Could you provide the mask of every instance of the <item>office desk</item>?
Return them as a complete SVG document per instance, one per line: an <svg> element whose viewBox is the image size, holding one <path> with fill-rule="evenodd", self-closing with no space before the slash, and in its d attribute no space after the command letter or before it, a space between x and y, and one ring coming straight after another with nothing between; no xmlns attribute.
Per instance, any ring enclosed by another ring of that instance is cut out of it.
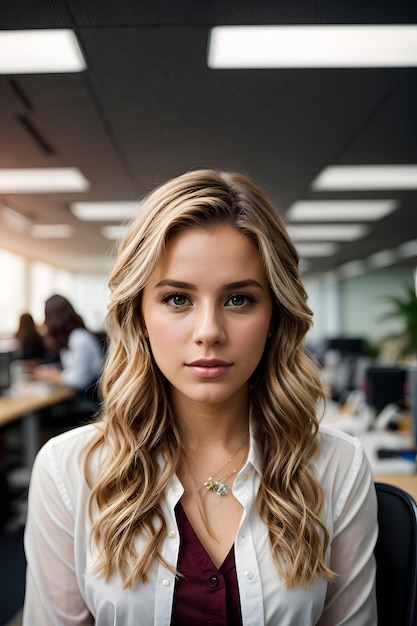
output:
<svg viewBox="0 0 417 626"><path fill-rule="evenodd" d="M49 388L44 385L42 386L33 385L32 387L28 386L24 393L12 393L7 396L0 396L0 426L5 425L17 420L22 420L24 455L24 462L27 467L31 468L35 457L39 449L39 428L37 412L42 409L59 403L73 397L76 392L72 389L63 387L55 388Z"/></svg>
<svg viewBox="0 0 417 626"><path fill-rule="evenodd" d="M405 475L396 474L394 475L374 475L374 481L377 482L392 484L401 488L412 495L417 502L417 474Z"/></svg>

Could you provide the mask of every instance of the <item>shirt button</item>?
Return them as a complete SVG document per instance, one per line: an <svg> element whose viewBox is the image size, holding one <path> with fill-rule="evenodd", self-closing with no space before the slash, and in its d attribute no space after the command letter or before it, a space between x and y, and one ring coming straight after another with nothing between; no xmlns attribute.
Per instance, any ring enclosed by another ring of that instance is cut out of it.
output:
<svg viewBox="0 0 417 626"><path fill-rule="evenodd" d="M164 586L168 587L170 585L170 581L168 579L164 579L162 582Z"/></svg>
<svg viewBox="0 0 417 626"><path fill-rule="evenodd" d="M211 575L213 576L210 576L209 580L210 584L214 586L215 585L216 585L218 581L218 577L215 575Z"/></svg>
<svg viewBox="0 0 417 626"><path fill-rule="evenodd" d="M253 578L253 573L250 571L246 571L245 574L244 574L247 579L250 580Z"/></svg>
<svg viewBox="0 0 417 626"><path fill-rule="evenodd" d="M244 475L243 473L241 477L242 481L247 481L248 479L248 474L245 473Z"/></svg>
<svg viewBox="0 0 417 626"><path fill-rule="evenodd" d="M176 536L176 534L174 530L170 530L172 531L169 531L168 536L170 539L174 539Z"/></svg>

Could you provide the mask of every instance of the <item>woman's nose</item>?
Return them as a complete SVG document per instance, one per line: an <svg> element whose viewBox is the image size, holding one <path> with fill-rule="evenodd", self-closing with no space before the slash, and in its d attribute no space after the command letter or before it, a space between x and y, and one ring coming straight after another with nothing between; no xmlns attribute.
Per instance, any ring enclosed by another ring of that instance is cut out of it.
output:
<svg viewBox="0 0 417 626"><path fill-rule="evenodd" d="M197 313L193 335L193 338L196 343L210 344L217 343L224 343L226 336L224 325L222 322L222 318L219 312L215 309L211 307L204 307Z"/></svg>

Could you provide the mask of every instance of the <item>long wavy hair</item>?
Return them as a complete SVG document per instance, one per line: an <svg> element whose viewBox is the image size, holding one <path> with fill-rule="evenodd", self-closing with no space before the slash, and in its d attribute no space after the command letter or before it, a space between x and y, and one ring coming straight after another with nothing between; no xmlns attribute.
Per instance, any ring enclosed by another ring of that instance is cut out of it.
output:
<svg viewBox="0 0 417 626"><path fill-rule="evenodd" d="M109 283L111 292L106 324L110 343L108 360L101 381L105 412L96 436L86 449L85 470L91 493L92 539L100 549L97 570L107 580L117 572L127 589L139 581L146 582L150 566L156 559L166 564L160 552L168 528L161 507L169 482L179 466L183 449L178 427L169 399L169 386L154 362L146 337L141 311L142 292L170 237L182 229L228 224L242 232L257 246L271 290L274 307L272 333L262 358L251 379L251 409L262 454L263 476L257 499L259 515L267 526L275 565L286 587L311 585L318 574L329 580L334 576L325 563L328 533L320 518L324 495L310 467L318 452L317 402L324 399L319 373L303 344L312 316L298 271L298 255L282 220L266 195L251 179L240 173L198 169L168 181L147 196L121 245ZM105 461L97 477L90 469L91 456L102 450ZM145 538L146 548L138 554L135 548L137 534Z"/></svg>
<svg viewBox="0 0 417 626"><path fill-rule="evenodd" d="M85 328L84 320L75 310L73 306L68 299L61 295L55 294L48 298L45 303L45 324L47 331L47 337L48 345L54 352L59 353L61 349L68 347L68 341L70 333L77 328Z"/></svg>

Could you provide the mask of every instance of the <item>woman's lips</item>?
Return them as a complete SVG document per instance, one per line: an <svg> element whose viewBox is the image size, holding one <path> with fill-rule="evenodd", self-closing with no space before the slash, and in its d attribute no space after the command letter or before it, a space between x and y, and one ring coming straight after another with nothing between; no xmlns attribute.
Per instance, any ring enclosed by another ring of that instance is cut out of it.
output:
<svg viewBox="0 0 417 626"><path fill-rule="evenodd" d="M231 364L223 361L217 360L212 360L200 359L187 364L188 369L196 375L201 378L211 379L220 377L224 375L228 370L231 366Z"/></svg>

